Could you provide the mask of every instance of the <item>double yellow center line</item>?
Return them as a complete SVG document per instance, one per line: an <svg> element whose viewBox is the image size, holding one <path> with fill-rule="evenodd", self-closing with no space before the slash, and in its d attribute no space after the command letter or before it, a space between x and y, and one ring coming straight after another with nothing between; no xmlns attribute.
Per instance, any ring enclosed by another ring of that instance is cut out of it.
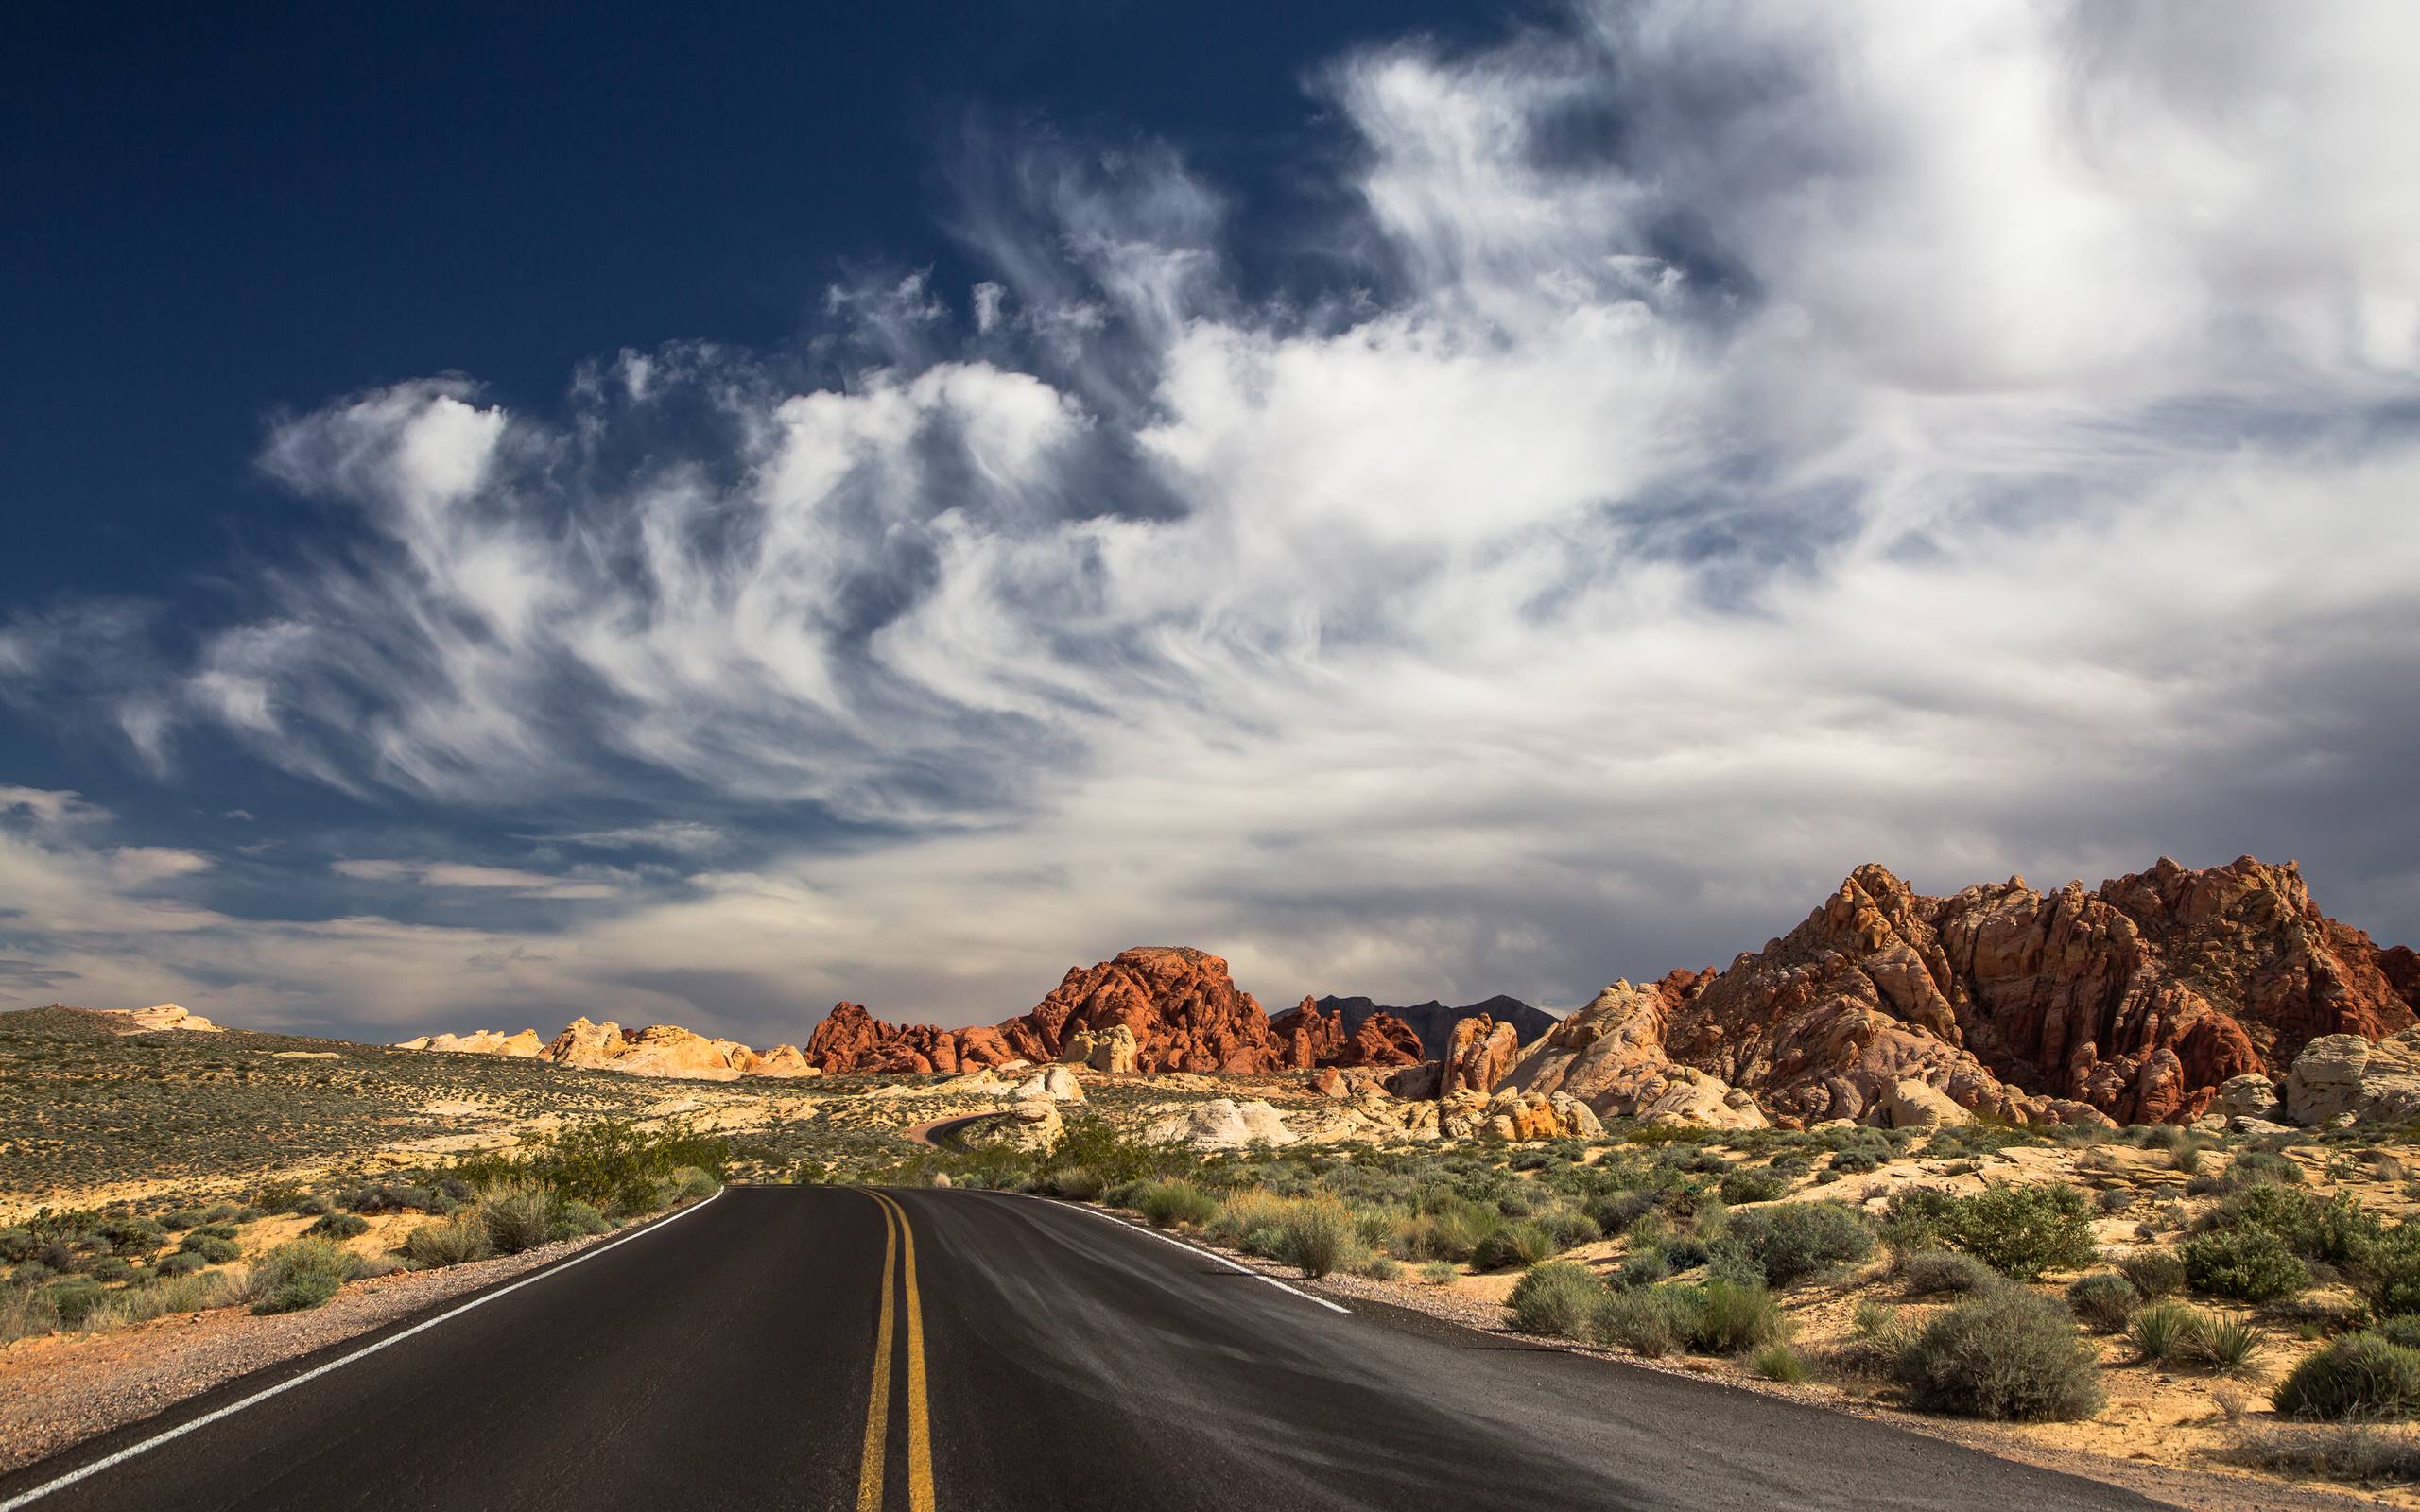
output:
<svg viewBox="0 0 2420 1512"><path fill-rule="evenodd" d="M879 1204L886 1217L886 1244L873 1373L861 1455L857 1512L882 1512L890 1418L891 1360L894 1333L894 1274L903 1274L906 1308L908 1458L909 1512L933 1512L934 1501L921 1306L917 1281L913 1234L901 1205L885 1194L858 1188Z"/></svg>

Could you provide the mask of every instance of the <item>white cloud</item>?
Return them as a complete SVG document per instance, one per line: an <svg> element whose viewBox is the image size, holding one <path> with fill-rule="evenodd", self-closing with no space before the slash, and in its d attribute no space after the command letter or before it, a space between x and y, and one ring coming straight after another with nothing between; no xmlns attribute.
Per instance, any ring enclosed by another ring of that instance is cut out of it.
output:
<svg viewBox="0 0 2420 1512"><path fill-rule="evenodd" d="M359 1011L419 1012L494 987L804 1015L840 994L966 1022L1023 1007L1070 961L1171 934L1229 953L1256 990L1581 997L1602 978L1721 959L1785 926L1855 862L1879 858L1940 887L2022 868L2047 878L2299 850L2328 904L2387 934L2416 935L2403 779L2420 738L2402 689L2420 672L2419 186L2399 143L2420 129L2420 14L2402 7L2199 7L1610 5L1473 53L1406 43L1338 60L1318 85L1351 140L1350 215L1302 237L1351 262L1352 281L1255 302L1231 238L1249 219L1162 146L1091 152L1063 138L971 167L959 229L992 266L961 329L922 274L835 295L852 380L798 393L742 353L686 346L582 372L563 416L507 412L452 379L364 394L281 425L264 461L289 487L358 508L364 549L277 574L172 686L141 693L323 784L485 815L568 846L666 850L730 868L666 886L434 861L341 861L351 880L452 894L583 902L519 957L506 930L278 926L243 980L360 982L421 951L446 965ZM38 667L68 637L35 627L0 634L0 666ZM611 799L613 821L561 820L585 799Z"/></svg>

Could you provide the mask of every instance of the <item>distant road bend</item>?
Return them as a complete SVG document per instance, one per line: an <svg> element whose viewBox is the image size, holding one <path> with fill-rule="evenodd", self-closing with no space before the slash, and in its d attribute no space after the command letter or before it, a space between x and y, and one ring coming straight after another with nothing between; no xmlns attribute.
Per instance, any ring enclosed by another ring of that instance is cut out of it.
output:
<svg viewBox="0 0 2420 1512"><path fill-rule="evenodd" d="M1026 1196L972 1191L735 1187L710 1203L435 1314L247 1378L0 1481L0 1512L389 1509L1000 1509L1418 1508L1429 1512L1579 1508L2140 1508L2157 1504L2131 1493L1779 1400L1485 1334L1357 1300L1345 1308L1107 1215Z"/></svg>

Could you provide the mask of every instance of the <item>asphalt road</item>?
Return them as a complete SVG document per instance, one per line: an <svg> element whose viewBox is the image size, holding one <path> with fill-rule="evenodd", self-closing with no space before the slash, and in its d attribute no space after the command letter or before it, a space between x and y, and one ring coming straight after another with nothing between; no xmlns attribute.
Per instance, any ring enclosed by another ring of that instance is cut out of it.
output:
<svg viewBox="0 0 2420 1512"><path fill-rule="evenodd" d="M1001 1509L1418 1508L1432 1512L1565 1508L2139 1508L2156 1504L2131 1494L1813 1408L1452 1327L1355 1300L1346 1313L1097 1213L1019 1196L965 1191L735 1188L701 1209L559 1266L371 1353L231 1413L231 1405L412 1326L410 1322L230 1385L0 1481L0 1507L61 1512L320 1512L329 1509ZM225 1414L112 1464L108 1458L216 1412ZM105 1467L44 1493L62 1474Z"/></svg>

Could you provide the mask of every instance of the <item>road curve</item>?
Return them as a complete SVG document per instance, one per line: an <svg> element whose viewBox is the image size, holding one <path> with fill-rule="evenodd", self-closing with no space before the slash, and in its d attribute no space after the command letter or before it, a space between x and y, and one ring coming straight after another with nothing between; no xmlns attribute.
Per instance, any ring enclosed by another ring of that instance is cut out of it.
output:
<svg viewBox="0 0 2420 1512"><path fill-rule="evenodd" d="M360 1348L360 1339L229 1385L0 1481L0 1502L57 1512L321 1512L328 1508L828 1509L1033 1512L1037 1509L1541 1508L2140 1508L2159 1504L2106 1486L2008 1462L1872 1422L1463 1329L1357 1300L1344 1313L1100 1214L1031 1198L975 1191L749 1188L357 1360L43 1494L60 1478Z"/></svg>

